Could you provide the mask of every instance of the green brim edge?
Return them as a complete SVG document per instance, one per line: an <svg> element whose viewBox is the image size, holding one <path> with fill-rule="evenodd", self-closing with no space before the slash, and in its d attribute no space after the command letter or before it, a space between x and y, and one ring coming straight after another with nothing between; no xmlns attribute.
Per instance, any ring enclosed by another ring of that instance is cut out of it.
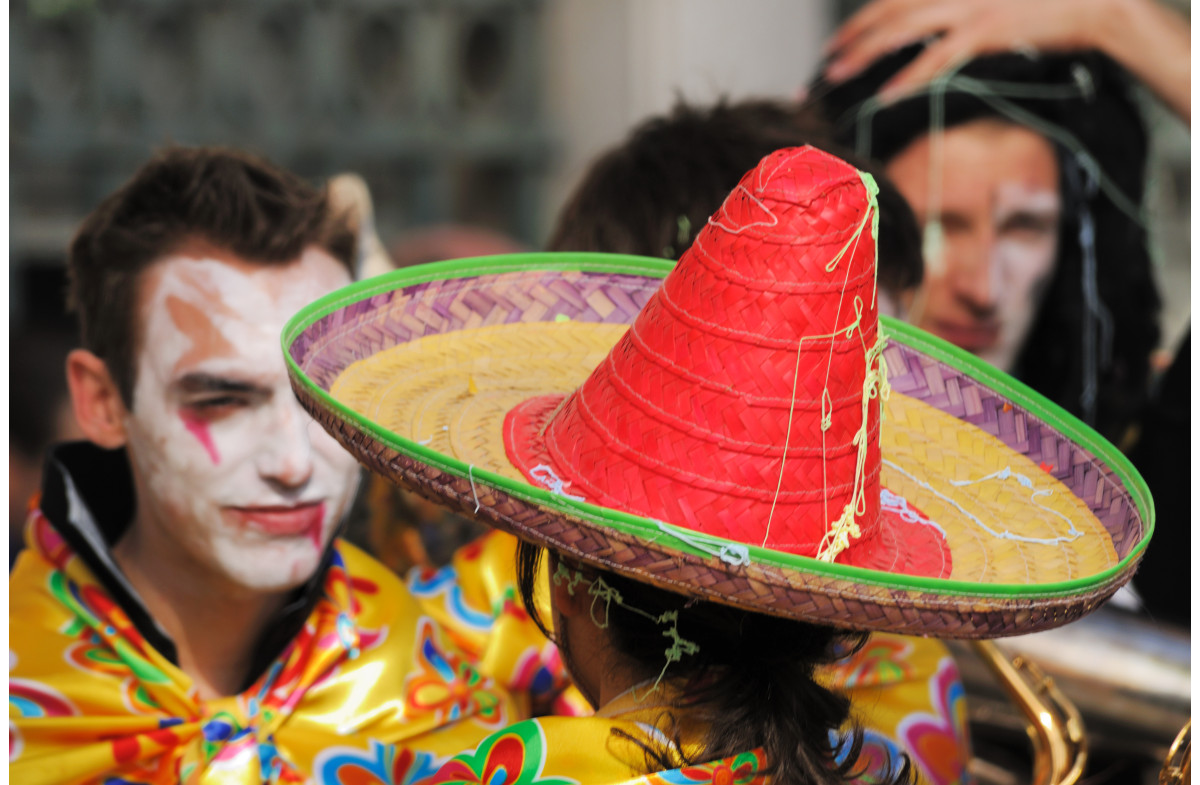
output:
<svg viewBox="0 0 1200 785"><path fill-rule="evenodd" d="M331 412L396 451L448 473L500 489L514 497L653 542L675 530L691 541L701 540L712 548L734 543L604 507L559 496L538 487L470 466L386 429L345 406L314 384L290 356L290 344L310 325L345 306L389 291L438 280L543 270L635 275L663 279L675 265L672 261L645 257L592 253L528 253L459 259L405 268L350 285L309 304L290 319L283 330L282 347L290 373ZM760 564L882 587L987 598L1045 598L1074 595L1104 584L1129 568L1143 551L1154 529L1154 507L1147 485L1128 459L1101 435L1053 402L967 352L899 320L884 316L880 323L885 335L969 376L995 390L1108 463L1131 496L1146 527L1142 540L1115 566L1093 575L1066 581L1037 584L989 584L905 575L837 564L747 545L751 560ZM712 556L677 536L670 547L703 558Z"/></svg>

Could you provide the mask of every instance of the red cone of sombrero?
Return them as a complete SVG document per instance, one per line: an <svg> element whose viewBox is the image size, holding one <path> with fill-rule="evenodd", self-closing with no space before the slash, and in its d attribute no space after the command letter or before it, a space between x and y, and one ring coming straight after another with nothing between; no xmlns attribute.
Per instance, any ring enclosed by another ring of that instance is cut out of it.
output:
<svg viewBox="0 0 1200 785"><path fill-rule="evenodd" d="M1097 606L1131 576L1152 528L1152 505L1143 483L1121 455L1093 431L1014 380L926 333L877 316L875 281L877 213L874 181L838 159L810 147L777 151L745 176L674 269L662 261L595 254L530 254L426 265L363 282L310 306L288 325L284 342L295 389L308 410L370 469L532 541L670 590L774 614L849 627L967 638L1011 634L1063 624Z"/></svg>
<svg viewBox="0 0 1200 785"><path fill-rule="evenodd" d="M949 572L948 555L934 528L909 526L908 540L885 539L882 529L901 520L879 516L881 350L875 294L874 183L847 164L821 151L777 151L742 180L607 358L573 395L534 398L509 412L505 433L509 459L533 481L535 468L589 500L732 540L861 566L903 564L907 572L943 577Z"/></svg>

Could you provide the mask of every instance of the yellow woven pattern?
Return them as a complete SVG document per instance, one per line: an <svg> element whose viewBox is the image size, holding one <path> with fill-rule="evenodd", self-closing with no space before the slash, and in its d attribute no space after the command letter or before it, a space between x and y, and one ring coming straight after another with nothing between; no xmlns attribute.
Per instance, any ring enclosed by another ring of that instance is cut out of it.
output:
<svg viewBox="0 0 1200 785"><path fill-rule="evenodd" d="M954 559L952 579L991 583L1037 583L1065 580L1096 573L1118 563L1110 537L1088 508L1055 478L993 436L931 406L893 391L885 406L882 483L945 532ZM332 397L389 430L473 466L519 480L524 479L505 456L502 428L506 412L531 396L572 392L603 359L628 326L570 322L538 322L484 327L425 337L375 354L348 367L331 386Z"/></svg>
<svg viewBox="0 0 1200 785"><path fill-rule="evenodd" d="M570 322L539 322L485 327L429 336L396 346L348 366L329 390L334 398L389 430L474 466L519 480L525 479L506 459L501 429L505 414L520 402L540 394L569 393L582 383L626 331L629 325Z"/></svg>
<svg viewBox="0 0 1200 785"><path fill-rule="evenodd" d="M1035 583L1064 580L1094 574L1115 565L1118 559L1109 534L1090 510L1061 483L1024 455L1017 453L995 437L929 405L893 391L885 407L885 421L881 430L883 462L881 485L904 498L945 531L953 559L952 579L990 583ZM1005 532L1032 542L995 536ZM1008 478L994 478L1008 469ZM1071 534L1072 522L1079 535ZM954 482L973 484L957 487Z"/></svg>

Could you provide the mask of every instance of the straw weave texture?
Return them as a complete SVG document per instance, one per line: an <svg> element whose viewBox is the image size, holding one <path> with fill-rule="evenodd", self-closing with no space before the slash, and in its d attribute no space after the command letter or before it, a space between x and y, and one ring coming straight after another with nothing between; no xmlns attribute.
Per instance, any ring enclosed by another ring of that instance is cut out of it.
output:
<svg viewBox="0 0 1200 785"><path fill-rule="evenodd" d="M874 308L874 182L830 155L806 148L775 152L744 178L661 286L631 266L598 272L528 268L481 260L477 274L390 288L385 284L351 296L289 340L293 385L306 408L370 470L537 543L673 591L772 614L846 627L953 637L990 637L1058 626L1091 611L1129 578L1148 527L1121 474L1070 438L1070 417L1048 407L1041 417L1015 403L1004 376L972 369L938 341L915 332L884 346Z"/></svg>
<svg viewBox="0 0 1200 785"><path fill-rule="evenodd" d="M852 629L887 630L903 634L961 638L989 638L1048 629L1073 621L1098 607L1129 578L1124 573L1067 595L1038 597L974 596L943 590L921 590L898 585L877 584L758 563L734 568L715 557L700 557L684 551L669 538L636 537L592 521L547 508L488 485L448 473L391 448L367 434L354 423L340 417L301 384L296 391L304 407L367 468L467 515L473 515L532 542L543 544L600 567L628 574L667 590L758 611Z"/></svg>
<svg viewBox="0 0 1200 785"><path fill-rule="evenodd" d="M1090 510L1061 483L1028 458L1009 450L995 437L921 401L894 392L886 404L882 440L882 486L906 503L916 521L895 520L891 525L909 528L933 527L943 532L954 560L943 576L962 581L1009 584L1046 583L1093 575L1118 563L1111 537ZM336 399L380 425L472 467L520 480L523 476L506 456L503 426L506 412L537 394L543 409L540 424L576 388L625 331L620 326L577 323L543 323L482 328L420 339L383 351L348 367L330 390ZM879 542L863 566L898 573L910 572L905 550L892 537ZM562 491L595 502L583 490L567 484Z"/></svg>
<svg viewBox="0 0 1200 785"><path fill-rule="evenodd" d="M659 586L752 609L846 627L967 638L1014 634L1057 626L1088 613L1127 580L1132 568L1060 596L975 596L961 591L915 589L896 576L878 575L878 584L757 563L736 568L714 557L699 556L671 537L639 538L439 468L395 448L431 437L424 429L382 441L317 396L355 361L376 355L382 349L407 343L419 334L455 333L475 313L465 302L479 292L492 292L491 301L512 301L505 293L513 289L556 294L553 306L530 297L532 312L514 303L499 321L511 324L540 323L564 314L572 320L554 327L596 329L598 344L587 351L603 354L661 282L640 276L546 270L424 283L349 303L304 329L287 347L300 369L291 380L301 402L367 468L466 513L472 514L529 540L558 547L604 567L634 574ZM892 388L981 429L1039 465L1054 462L1049 471L1087 504L1109 533L1118 557L1124 557L1144 536L1144 527L1129 496L1110 468L1046 424L961 372L895 341L886 351ZM413 318L416 313L446 314L437 327ZM588 302L627 302L625 309L593 308ZM476 307L497 308L478 297ZM529 359L544 352L525 352Z"/></svg>

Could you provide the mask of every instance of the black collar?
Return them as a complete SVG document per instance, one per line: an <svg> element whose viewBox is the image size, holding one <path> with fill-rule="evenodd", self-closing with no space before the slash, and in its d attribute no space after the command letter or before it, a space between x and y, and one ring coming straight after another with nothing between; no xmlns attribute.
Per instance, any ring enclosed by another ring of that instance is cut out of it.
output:
<svg viewBox="0 0 1200 785"><path fill-rule="evenodd" d="M174 664L178 665L176 645L148 611L134 588L113 559L111 549L132 523L136 505L131 470L124 449L105 450L89 442L72 442L58 445L49 451L44 469L41 509L46 518L126 614L145 641ZM333 547L327 547L316 572L308 582L294 590L279 613L260 634L243 690L249 688L300 631L323 592L324 578L333 557Z"/></svg>

